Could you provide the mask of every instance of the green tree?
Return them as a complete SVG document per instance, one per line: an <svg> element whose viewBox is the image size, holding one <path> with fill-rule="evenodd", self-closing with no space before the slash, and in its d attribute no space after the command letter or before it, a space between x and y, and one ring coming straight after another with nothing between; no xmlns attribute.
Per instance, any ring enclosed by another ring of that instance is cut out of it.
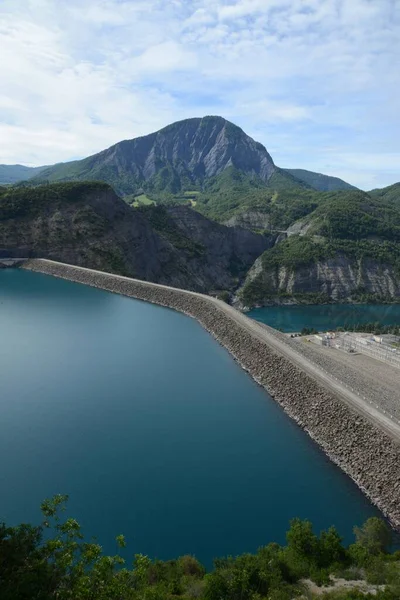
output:
<svg viewBox="0 0 400 600"><path fill-rule="evenodd" d="M380 553L387 552L392 542L392 536L389 528L383 520L377 517L370 517L362 527L355 527L354 531L357 543L371 554L375 555Z"/></svg>
<svg viewBox="0 0 400 600"><path fill-rule="evenodd" d="M318 549L319 545L317 536L313 533L312 524L310 521L306 520L303 521L297 518L290 521L290 528L286 535L289 550L292 551L300 557L310 560L316 560L318 555Z"/></svg>
<svg viewBox="0 0 400 600"><path fill-rule="evenodd" d="M335 527L330 527L327 532L322 530L319 541L319 565L322 567L328 567L333 564L342 564L347 561L346 552L342 544L343 541Z"/></svg>

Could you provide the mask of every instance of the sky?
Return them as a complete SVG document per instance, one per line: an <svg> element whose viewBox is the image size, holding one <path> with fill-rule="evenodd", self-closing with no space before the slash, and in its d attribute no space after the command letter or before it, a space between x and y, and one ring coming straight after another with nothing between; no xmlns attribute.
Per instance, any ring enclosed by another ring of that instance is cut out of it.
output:
<svg viewBox="0 0 400 600"><path fill-rule="evenodd" d="M121 140L147 134L175 121L193 116L220 115L242 127L248 134L265 145L278 166L309 169L342 178L365 190L400 181L400 0L0 0L0 163L36 166L81 158L97 152Z"/></svg>

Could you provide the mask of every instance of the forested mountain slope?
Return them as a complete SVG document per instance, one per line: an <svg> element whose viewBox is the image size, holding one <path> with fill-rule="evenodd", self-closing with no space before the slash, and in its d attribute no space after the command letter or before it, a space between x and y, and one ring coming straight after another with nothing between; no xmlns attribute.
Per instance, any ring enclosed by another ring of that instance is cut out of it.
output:
<svg viewBox="0 0 400 600"><path fill-rule="evenodd" d="M273 300L289 301L295 299L306 301L367 301L400 299L400 207L360 191L352 192L341 192L319 195L317 206L306 215L292 224L274 247L263 254L254 264L239 295L245 305L265 304Z"/></svg>
<svg viewBox="0 0 400 600"><path fill-rule="evenodd" d="M379 189L375 189L369 192L371 197L389 202L393 202L400 206L400 182L384 188Z"/></svg>
<svg viewBox="0 0 400 600"><path fill-rule="evenodd" d="M0 188L0 256L42 257L121 274L147 280L200 291L208 291L214 289L234 289L254 261L270 244L270 239L247 230L234 229L213 223L186 206L170 213L163 206L147 210L135 210L122 201L107 184L96 182L55 184L33 187Z"/></svg>
<svg viewBox="0 0 400 600"><path fill-rule="evenodd" d="M287 172L299 180L318 191L324 191L355 190L357 188L339 178L303 169L283 169Z"/></svg>

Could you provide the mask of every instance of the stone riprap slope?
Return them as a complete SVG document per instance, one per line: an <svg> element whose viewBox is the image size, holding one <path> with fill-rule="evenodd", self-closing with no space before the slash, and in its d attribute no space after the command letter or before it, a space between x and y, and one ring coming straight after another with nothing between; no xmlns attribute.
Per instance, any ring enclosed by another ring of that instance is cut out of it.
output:
<svg viewBox="0 0 400 600"><path fill-rule="evenodd" d="M349 354L341 350L323 347L313 343L307 343L303 337L292 339L282 333L280 339L286 339L289 345L330 374L336 379L343 382L347 387L353 389L361 397L365 397L368 401L393 418L396 422L400 423L400 372L398 368L391 365L362 354Z"/></svg>
<svg viewBox="0 0 400 600"><path fill-rule="evenodd" d="M198 294L45 260L30 260L25 263L23 268L48 274L172 308L196 318L233 356L273 397L298 424L320 445L328 456L348 474L392 522L394 526L400 528L400 446L395 440L368 420L358 414L285 358L272 350L267 344L254 335L231 316L222 303Z"/></svg>

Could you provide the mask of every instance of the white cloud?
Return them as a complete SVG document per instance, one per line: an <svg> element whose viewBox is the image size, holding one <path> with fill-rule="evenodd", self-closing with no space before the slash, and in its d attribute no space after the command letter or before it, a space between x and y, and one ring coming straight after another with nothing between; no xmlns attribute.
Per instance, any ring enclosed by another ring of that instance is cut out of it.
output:
<svg viewBox="0 0 400 600"><path fill-rule="evenodd" d="M218 15L220 19L236 19L240 17L257 14L258 13L268 12L272 8L280 7L287 3L282 0L237 0L236 2L220 6L218 10Z"/></svg>
<svg viewBox="0 0 400 600"><path fill-rule="evenodd" d="M0 162L42 164L81 157L100 150L121 139L142 135L181 118L219 113L237 123L269 148L277 164L344 173L363 187L400 179L400 166L396 166L400 128L398 108L400 41L400 14L393 0L204 0L68 0L4 0L0 5L0 122Z"/></svg>
<svg viewBox="0 0 400 600"><path fill-rule="evenodd" d="M194 52L188 51L180 44L174 41L167 41L148 48L134 61L133 68L138 69L141 73L169 71L180 71L195 67L196 63L196 56Z"/></svg>

